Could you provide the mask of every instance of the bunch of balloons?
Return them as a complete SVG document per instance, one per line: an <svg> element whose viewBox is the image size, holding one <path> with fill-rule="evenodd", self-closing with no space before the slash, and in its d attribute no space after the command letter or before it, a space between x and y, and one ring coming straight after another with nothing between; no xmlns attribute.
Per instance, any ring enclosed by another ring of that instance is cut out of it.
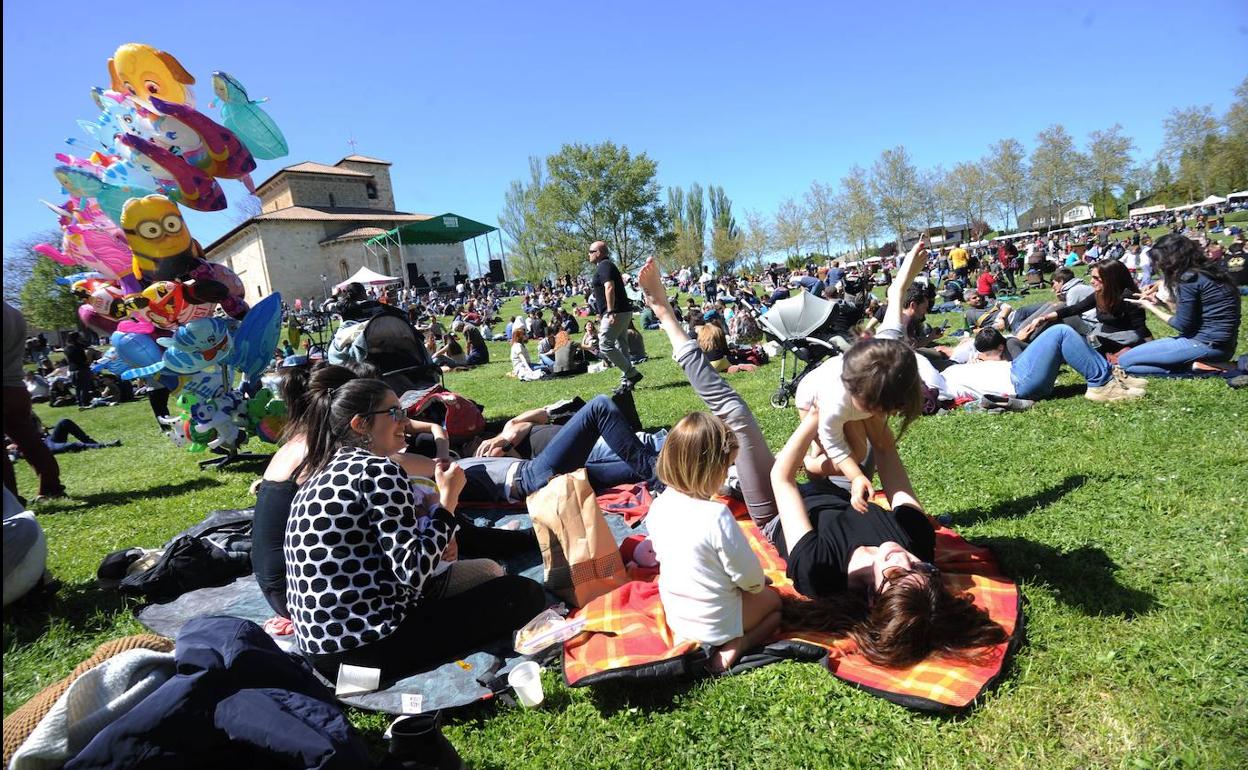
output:
<svg viewBox="0 0 1248 770"><path fill-rule="evenodd" d="M64 280L82 301L78 314L83 325L109 337L112 346L95 368L128 379L143 378L173 391L183 412L173 433L192 437L191 445L232 449L249 435L275 441L283 409L270 393L257 399L258 376L268 366L280 332L280 297L274 294L249 310L241 281L230 268L205 261L202 249L187 227L178 204L202 211L221 211L227 204L219 180L238 179L250 193L256 160L283 157L289 150L280 130L237 80L223 72L213 72L214 105L220 102L223 126L197 110L190 87L196 81L173 55L144 44L126 43L108 61L110 89L94 88L91 95L100 112L94 121L78 121L87 139L68 139L69 145L87 150L83 158L61 152L53 174L69 197L60 205L47 204L57 216L62 236L60 245L40 244L35 250L58 263L83 267L83 271ZM229 318L213 317L219 306Z"/></svg>

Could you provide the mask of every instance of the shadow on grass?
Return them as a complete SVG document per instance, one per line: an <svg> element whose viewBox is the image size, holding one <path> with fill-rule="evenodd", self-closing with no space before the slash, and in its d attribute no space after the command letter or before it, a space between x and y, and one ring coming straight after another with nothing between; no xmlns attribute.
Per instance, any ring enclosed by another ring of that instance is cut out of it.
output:
<svg viewBox="0 0 1248 770"><path fill-rule="evenodd" d="M1005 573L1016 580L1036 583L1050 590L1059 602L1092 616L1114 615L1130 619L1150 611L1156 606L1156 598L1153 594L1119 584L1116 577L1119 567L1100 547L1084 546L1070 550L1061 550L1048 545L1020 538L991 537L975 539L975 544L989 547L997 556Z"/></svg>
<svg viewBox="0 0 1248 770"><path fill-rule="evenodd" d="M636 708L644 713L667 712L682 708L677 699L695 686L699 679L694 677L681 677L669 681L607 682L595 685L591 689L591 700L602 715L607 717Z"/></svg>
<svg viewBox="0 0 1248 770"><path fill-rule="evenodd" d="M132 604L117 591L100 588L93 580L62 586L52 596L30 596L5 610L5 645L23 645L33 643L44 636L53 620L65 621L72 636L94 634L112 626L114 616Z"/></svg>
<svg viewBox="0 0 1248 770"><path fill-rule="evenodd" d="M1002 500L986 510L975 509L956 512L949 514L956 525L967 525L976 524L995 519L1010 518L1020 518L1028 515L1035 510L1052 504L1066 495L1090 481L1088 476L1079 474L1068 476L1062 481L1048 488L1024 497Z"/></svg>
<svg viewBox="0 0 1248 770"><path fill-rule="evenodd" d="M53 501L40 506L37 512L41 514L51 514L72 512L81 509L130 503L138 499L175 496L222 485L224 481L209 477L199 477L185 482L164 484L153 487L125 490L119 490L83 495L74 495L70 497Z"/></svg>

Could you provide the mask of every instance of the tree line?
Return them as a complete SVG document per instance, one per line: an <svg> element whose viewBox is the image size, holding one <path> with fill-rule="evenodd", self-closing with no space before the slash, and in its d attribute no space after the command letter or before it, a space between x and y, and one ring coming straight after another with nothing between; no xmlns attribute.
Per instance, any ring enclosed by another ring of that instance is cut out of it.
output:
<svg viewBox="0 0 1248 770"><path fill-rule="evenodd" d="M743 212L744 226L739 226L723 187L695 184L659 189L656 161L609 142L597 145L568 144L546 159L530 158L530 178L511 182L499 223L511 242L511 269L519 278L534 279L554 273L580 273L589 241L605 240L624 269L634 269L647 254L657 253L684 265L713 264L723 271L739 265L759 266L778 254L796 265L813 254L859 256L874 252L882 239L888 245L923 227L968 225L973 232L1026 228L1017 218L1029 207L1087 201L1100 218L1125 217L1130 204L1145 195L1154 203L1176 205L1248 187L1248 78L1244 78L1228 111L1219 118L1208 105L1173 109L1165 119L1163 147L1150 160L1135 159L1136 144L1120 124L1090 132L1081 146L1060 122L1038 132L1030 153L1016 137L998 140L979 158L920 170L904 145L883 150L868 169L856 164L834 184L815 180L802 195L784 199L773 213Z"/></svg>

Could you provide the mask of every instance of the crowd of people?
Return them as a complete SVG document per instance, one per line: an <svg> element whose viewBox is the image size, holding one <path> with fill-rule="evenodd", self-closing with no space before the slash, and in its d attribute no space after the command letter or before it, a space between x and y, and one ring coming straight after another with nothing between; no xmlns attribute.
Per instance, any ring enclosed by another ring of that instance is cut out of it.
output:
<svg viewBox="0 0 1248 770"><path fill-rule="evenodd" d="M1149 375L1188 373L1194 363L1213 367L1233 359L1238 337L1242 272L1227 270L1243 239L1222 250L1174 232L1156 240L1097 238L1088 244L1052 240L931 250L924 240L879 273L887 289L883 304L868 295L876 276L837 262L787 272L774 265L753 281L680 267L665 276L652 258L634 276L622 274L602 241L588 247L592 276L525 287L521 314L492 335L502 297L486 285L458 287L454 298L381 297L356 284L347 288L338 312L348 321L382 305L421 328L429 359L447 371L489 362L488 340L508 339L512 374L530 380L605 361L621 374L616 390L557 418L555 407L525 412L473 443L452 448L443 425L411 419L375 365L302 362L283 369L280 388L290 416L283 441L257 484L252 559L258 582L275 613L290 620L299 645L321 672L332 678L342 663L380 668L390 680L514 631L546 607L545 593L535 581L505 572L500 560L537 546L533 533L480 527L460 511L461 502L519 504L557 475L584 468L594 489L644 481L657 496L645 521L661 568L658 584L666 620L676 635L715 647L710 668L724 671L786 623L848 636L868 659L882 666L906 666L930 655L972 656L1006 634L967 598L949 591L933 564L934 530L896 447L910 424L927 411L928 394L964 400L988 396L1032 401L1050 395L1063 363L1081 375L1092 402L1128 401L1146 396ZM799 426L775 455L749 406L723 376L753 366L741 354L759 335L758 315L796 290L859 308L844 332L845 351L808 372L797 387ZM51 453L100 445L74 426L61 423L46 437L30 418L30 375L22 371L23 354L49 364L10 330L12 309L5 305L5 432L40 474L42 495L62 494ZM637 324L665 335L689 386L707 407L678 420L669 432L641 433L631 419L645 353ZM759 561L719 495L726 489L741 498L753 522L783 556L800 598L783 597L766 584ZM1057 301L1026 304L1006 294L1031 270L1050 280ZM968 334L953 347L935 344L946 329L931 329L926 315L937 308L961 312ZM89 362L72 337L64 352L70 373ZM1171 326L1178 336L1154 338L1146 313ZM876 505L876 479L889 506ZM17 491L8 461L4 484ZM1074 271L1088 265L1086 284Z"/></svg>

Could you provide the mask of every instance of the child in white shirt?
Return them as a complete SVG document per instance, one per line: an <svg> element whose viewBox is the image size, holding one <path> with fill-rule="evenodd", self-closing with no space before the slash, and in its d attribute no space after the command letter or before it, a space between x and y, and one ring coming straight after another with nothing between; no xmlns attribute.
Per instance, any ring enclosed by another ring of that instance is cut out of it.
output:
<svg viewBox="0 0 1248 770"><path fill-rule="evenodd" d="M660 566L659 589L668 625L678 636L719 647L709 667L718 673L731 667L744 651L760 645L779 628L781 603L779 594L768 588L760 562L726 505L708 499L719 491L738 450L736 434L718 417L698 411L683 418L668 435L658 460L657 474L668 487L652 504L646 522Z"/></svg>

